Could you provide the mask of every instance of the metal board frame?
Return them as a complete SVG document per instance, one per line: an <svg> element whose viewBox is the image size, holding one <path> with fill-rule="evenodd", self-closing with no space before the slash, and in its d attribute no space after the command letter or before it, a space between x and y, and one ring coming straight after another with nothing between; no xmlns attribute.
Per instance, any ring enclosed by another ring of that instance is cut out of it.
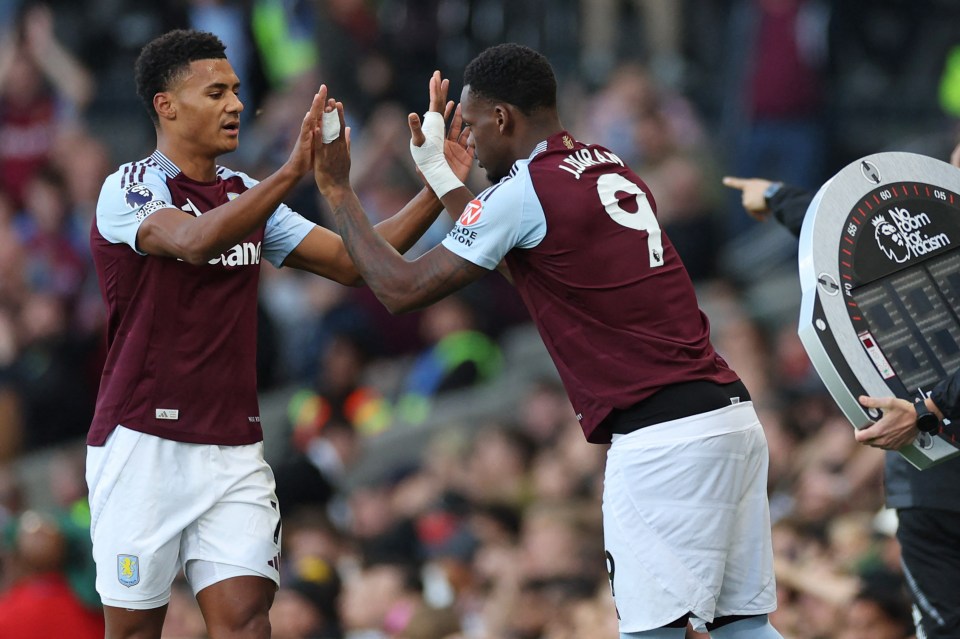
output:
<svg viewBox="0 0 960 639"><path fill-rule="evenodd" d="M892 152L871 155L848 165L822 186L808 208L800 235L799 264L802 295L798 334L815 368L838 406L855 428L864 428L880 417L879 411L862 407L856 399L861 394L876 396L904 395L903 391L895 392L881 374L882 369L888 378L896 372L883 367L889 364L876 347L867 352L862 331L859 335L849 313L852 297L841 264L843 235L852 233L851 214L867 195L886 185L908 183L938 187L955 194L960 193L960 170L938 160L910 153ZM941 437L920 433L916 440L899 451L915 467L923 469L960 454L960 450ZM948 238L953 247L960 248L960 235ZM913 261L920 264L928 258Z"/></svg>

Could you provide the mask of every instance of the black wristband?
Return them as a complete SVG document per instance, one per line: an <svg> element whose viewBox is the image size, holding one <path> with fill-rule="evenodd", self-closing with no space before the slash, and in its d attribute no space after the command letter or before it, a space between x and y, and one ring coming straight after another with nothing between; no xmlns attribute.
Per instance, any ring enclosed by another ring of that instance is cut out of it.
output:
<svg viewBox="0 0 960 639"><path fill-rule="evenodd" d="M771 204L771 200L773 199L783 186L783 182L772 182L764 191L763 195L766 206L769 208Z"/></svg>
<svg viewBox="0 0 960 639"><path fill-rule="evenodd" d="M916 422L917 427L920 431L932 434L937 433L940 429L940 421L938 417L928 409L925 403L925 398L921 396L914 399L914 405L917 417Z"/></svg>

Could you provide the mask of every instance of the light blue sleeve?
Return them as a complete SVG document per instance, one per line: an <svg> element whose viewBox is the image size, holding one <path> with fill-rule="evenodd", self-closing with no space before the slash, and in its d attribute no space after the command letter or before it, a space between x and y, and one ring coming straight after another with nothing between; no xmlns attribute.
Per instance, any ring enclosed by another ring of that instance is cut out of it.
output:
<svg viewBox="0 0 960 639"><path fill-rule="evenodd" d="M107 177L101 189L96 211L96 220L98 231L109 243L125 243L141 255L147 254L137 248L137 232L144 219L158 210L175 207L163 173L156 167L136 163L123 166L115 173ZM130 177L134 172L139 174L134 181Z"/></svg>
<svg viewBox="0 0 960 639"><path fill-rule="evenodd" d="M268 219L266 225L263 243L262 256L279 269L287 257L316 225L295 212L286 205L281 203ZM240 177L249 190L259 182L244 173L237 171L232 173Z"/></svg>
<svg viewBox="0 0 960 639"><path fill-rule="evenodd" d="M546 233L546 222L542 207L532 187L524 165L514 176L488 189L470 202L442 243L445 248L465 259L484 268L494 270L507 253L514 248L532 248L542 240Z"/></svg>
<svg viewBox="0 0 960 639"><path fill-rule="evenodd" d="M279 269L287 257L316 225L295 212L286 205L282 203L268 219L266 226L262 255Z"/></svg>

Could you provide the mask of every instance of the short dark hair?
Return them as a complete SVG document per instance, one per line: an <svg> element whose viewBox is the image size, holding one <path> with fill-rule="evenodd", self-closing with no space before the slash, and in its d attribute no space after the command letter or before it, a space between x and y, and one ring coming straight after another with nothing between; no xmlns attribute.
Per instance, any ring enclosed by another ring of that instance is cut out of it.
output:
<svg viewBox="0 0 960 639"><path fill-rule="evenodd" d="M526 115L543 108L555 107L557 103L557 84L554 72L547 58L531 48L518 44L508 43L494 46L485 50L470 62L464 71L464 84L469 85L471 93L495 100L502 100L519 108Z"/></svg>
<svg viewBox="0 0 960 639"><path fill-rule="evenodd" d="M159 118L153 106L153 99L156 94L168 90L173 82L191 63L198 60L217 59L226 59L225 46L216 35L200 31L179 29L165 33L145 45L135 63L135 81L137 94L143 103L155 125L159 124Z"/></svg>

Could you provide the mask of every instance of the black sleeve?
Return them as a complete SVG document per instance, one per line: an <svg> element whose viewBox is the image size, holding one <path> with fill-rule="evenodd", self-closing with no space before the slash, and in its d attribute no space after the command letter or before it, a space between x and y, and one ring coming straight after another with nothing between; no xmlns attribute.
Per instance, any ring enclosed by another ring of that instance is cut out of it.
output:
<svg viewBox="0 0 960 639"><path fill-rule="evenodd" d="M955 421L960 417L960 370L958 370L951 375L937 384L933 389L930 397L946 418Z"/></svg>
<svg viewBox="0 0 960 639"><path fill-rule="evenodd" d="M769 200L768 205L774 217L778 221L793 234L799 237L806 212L815 194L800 187L787 184L783 184L774 196Z"/></svg>

